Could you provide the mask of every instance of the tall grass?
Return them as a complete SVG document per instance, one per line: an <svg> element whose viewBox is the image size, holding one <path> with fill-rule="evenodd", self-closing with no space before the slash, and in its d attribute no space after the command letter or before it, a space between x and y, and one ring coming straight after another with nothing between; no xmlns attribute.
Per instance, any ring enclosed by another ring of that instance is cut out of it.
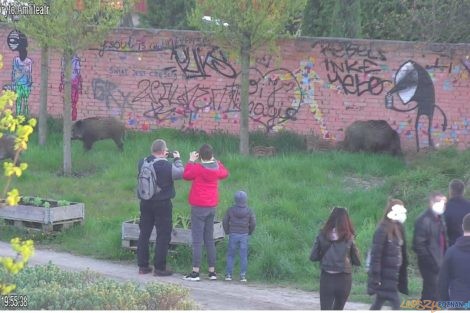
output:
<svg viewBox="0 0 470 313"><path fill-rule="evenodd" d="M237 155L238 141L236 137L225 135L185 134L169 129L162 129L149 133L127 133L124 152L120 153L111 140L97 142L91 151L85 153L80 142L72 142L74 177L59 176L62 166L62 148L60 126L52 124L47 146L41 147L36 144L37 138L33 138L29 149L23 158L30 166L17 184L23 194L85 203L86 216L84 224L49 238L0 225L0 239L6 240L15 235L33 238L37 243L76 253L105 259L134 260L135 255L121 248L121 222L139 216L138 202L135 196L137 161L148 154L152 141L157 138L166 138L170 150L179 150L185 164L190 153L206 141L214 146L216 155L230 171L230 177L220 183L220 202L217 215L220 220L231 203L234 192L240 189L247 190L250 205L256 213L258 226L251 240L248 278L251 280L293 285L313 290L318 288L319 271L318 264L312 264L308 259L313 240L334 206L344 206L348 208L357 232L357 243L362 255L366 253L388 197L393 196L403 199L410 213L406 225L409 244L415 218L426 206L426 196L432 190L446 191L449 179L470 177L470 172L462 167L470 162L470 153L445 150L417 158L408 166L401 160L382 155L353 154L340 152L303 153L299 140L288 139L277 145L279 153L276 157L256 158ZM190 183L179 180L176 184L177 195L174 202L174 213L189 214L187 199ZM191 265L190 248L181 246L169 258L172 267L180 271L188 271ZM361 267L354 275L353 299L365 300L365 271ZM414 255L410 250L412 258L411 275L412 297L417 297L420 283L417 279ZM226 241L217 246L218 256L217 270L222 273L225 266ZM263 143L261 135L257 134L257 142Z"/></svg>

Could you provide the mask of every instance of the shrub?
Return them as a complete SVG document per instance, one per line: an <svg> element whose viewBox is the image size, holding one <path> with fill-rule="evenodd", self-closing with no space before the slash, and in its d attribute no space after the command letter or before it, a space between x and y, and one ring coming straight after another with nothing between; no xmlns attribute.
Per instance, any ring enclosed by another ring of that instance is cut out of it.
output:
<svg viewBox="0 0 470 313"><path fill-rule="evenodd" d="M15 277L15 282L17 286L17 294L28 295L28 310L35 310L115 310L175 310L194 309L195 305L188 299L189 291L175 285L166 285L155 283L150 283L143 286L136 283L120 283L100 276L90 271L80 272L67 272L51 264L27 268Z"/></svg>

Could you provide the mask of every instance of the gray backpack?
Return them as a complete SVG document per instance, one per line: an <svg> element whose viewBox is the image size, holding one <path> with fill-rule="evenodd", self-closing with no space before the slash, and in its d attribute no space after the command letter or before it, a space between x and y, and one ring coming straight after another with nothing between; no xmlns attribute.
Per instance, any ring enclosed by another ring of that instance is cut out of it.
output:
<svg viewBox="0 0 470 313"><path fill-rule="evenodd" d="M144 200L150 200L154 195L158 194L161 190L157 183L157 177L155 171L154 164L156 161L156 159L150 162L145 159L144 160L140 170L138 177L138 182L137 195L139 199Z"/></svg>

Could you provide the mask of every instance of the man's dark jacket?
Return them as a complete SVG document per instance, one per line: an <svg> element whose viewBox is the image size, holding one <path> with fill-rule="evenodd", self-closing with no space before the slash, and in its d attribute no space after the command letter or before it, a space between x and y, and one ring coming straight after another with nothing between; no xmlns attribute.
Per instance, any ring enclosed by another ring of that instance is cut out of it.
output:
<svg viewBox="0 0 470 313"><path fill-rule="evenodd" d="M463 219L465 215L470 213L470 201L469 201L462 197L454 197L449 199L446 205L446 209L444 215L447 229L447 233L448 237L449 247L454 244L457 239L458 238L463 235L462 226Z"/></svg>
<svg viewBox="0 0 470 313"><path fill-rule="evenodd" d="M444 258L440 244L440 235L442 231L445 237L446 231L445 223L442 216L437 217L430 208L429 209L424 212L416 219L415 224L413 240L413 250L417 255L419 263L422 264L437 274ZM446 241L444 238L444 243L446 246Z"/></svg>
<svg viewBox="0 0 470 313"><path fill-rule="evenodd" d="M458 238L454 245L447 250L439 275L438 285L439 295L439 301L470 301L470 236L464 236L459 238Z"/></svg>

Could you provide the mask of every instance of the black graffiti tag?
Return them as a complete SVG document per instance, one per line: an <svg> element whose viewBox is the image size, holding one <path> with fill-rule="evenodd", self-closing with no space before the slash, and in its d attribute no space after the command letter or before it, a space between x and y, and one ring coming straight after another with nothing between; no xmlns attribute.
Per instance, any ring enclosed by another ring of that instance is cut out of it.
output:
<svg viewBox="0 0 470 313"><path fill-rule="evenodd" d="M195 47L190 49L188 46L180 46L172 49L171 59L174 58L179 67L187 79L202 77L207 77L211 76L207 72L206 67L209 67L217 73L228 78L235 78L237 74L235 70L229 62L223 51L216 47L211 48L204 57L203 54L202 47Z"/></svg>
<svg viewBox="0 0 470 313"><path fill-rule="evenodd" d="M383 79L377 76L371 75L373 73L380 72L381 70L377 63L371 60L365 59L360 61L347 59L339 62L326 58L323 63L327 72L328 72L327 77L330 83L339 83L346 95L353 94L360 96L365 93L368 92L373 95L378 95L383 92L385 83L392 82L389 80Z"/></svg>

